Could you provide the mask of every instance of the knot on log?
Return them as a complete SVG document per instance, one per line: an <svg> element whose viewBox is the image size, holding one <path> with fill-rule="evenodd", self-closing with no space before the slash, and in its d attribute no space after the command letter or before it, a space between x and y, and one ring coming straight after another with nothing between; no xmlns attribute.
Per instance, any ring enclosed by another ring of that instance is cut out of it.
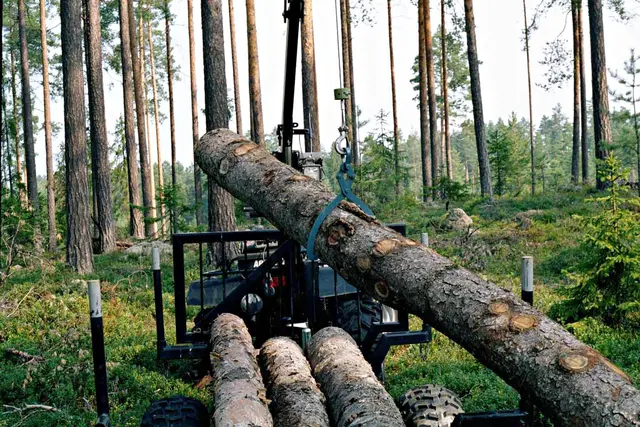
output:
<svg viewBox="0 0 640 427"><path fill-rule="evenodd" d="M350 237L354 235L355 231L355 227L348 222L342 219L339 219L329 226L329 234L327 238L327 245L334 247L339 245L342 240L346 237Z"/></svg>
<svg viewBox="0 0 640 427"><path fill-rule="evenodd" d="M375 246L372 251L373 255L379 257L383 257L395 251L400 245L398 239L393 238L391 239L385 239L378 242Z"/></svg>
<svg viewBox="0 0 640 427"><path fill-rule="evenodd" d="M379 281L375 283L374 288L376 294L380 299L384 300L388 298L390 294L390 290L388 284L384 281Z"/></svg>
<svg viewBox="0 0 640 427"><path fill-rule="evenodd" d="M361 255L357 257L356 261L356 265L358 269L361 273L366 273L370 270L371 266L371 260L369 256L365 255Z"/></svg>
<svg viewBox="0 0 640 427"><path fill-rule="evenodd" d="M586 372L592 368L597 362L599 358L599 355L589 348L585 348L576 350L568 349L563 349L560 353L558 361L559 365L566 371L570 373L581 373Z"/></svg>
<svg viewBox="0 0 640 427"><path fill-rule="evenodd" d="M493 315L502 315L507 314L510 312L510 308L509 304L503 301L495 301L490 304L489 303L488 309L489 313Z"/></svg>
<svg viewBox="0 0 640 427"><path fill-rule="evenodd" d="M294 174L287 179L287 182L302 182L309 181L311 178L305 175L299 174Z"/></svg>
<svg viewBox="0 0 640 427"><path fill-rule="evenodd" d="M237 157L241 157L259 147L258 145L252 142L247 142L241 141L244 142L233 150L233 155Z"/></svg>
<svg viewBox="0 0 640 427"><path fill-rule="evenodd" d="M515 315L510 318L509 329L513 332L520 333L535 327L538 323L538 317L531 315Z"/></svg>
<svg viewBox="0 0 640 427"><path fill-rule="evenodd" d="M223 176L227 174L229 170L230 163L228 159L227 158L223 158L220 163L219 168L219 174Z"/></svg>

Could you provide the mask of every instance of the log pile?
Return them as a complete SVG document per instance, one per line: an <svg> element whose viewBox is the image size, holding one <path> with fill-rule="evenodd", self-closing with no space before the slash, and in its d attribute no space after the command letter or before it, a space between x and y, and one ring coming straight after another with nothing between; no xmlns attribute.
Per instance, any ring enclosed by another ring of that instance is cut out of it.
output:
<svg viewBox="0 0 640 427"><path fill-rule="evenodd" d="M389 306L406 310L418 316L461 345L515 388L528 394L537 406L559 426L636 426L640 424L640 391L633 387L626 375L600 354L582 343L559 325L521 301L512 294L460 267L426 247L394 232L350 203L344 202L325 219L315 242L316 253L350 283ZM309 233L316 218L335 196L321 183L303 175L275 159L263 148L228 130L214 130L203 136L196 150L196 162L218 184L249 205L287 235L306 247Z"/></svg>
<svg viewBox="0 0 640 427"><path fill-rule="evenodd" d="M275 427L288 427L292 426L305 427L329 427L329 420L325 405L325 397L318 387L311 373L311 369L299 345L287 337L280 337L270 339L264 343L261 349L259 359L263 371L263 375L267 389L267 397L271 400L270 407L274 420Z"/></svg>

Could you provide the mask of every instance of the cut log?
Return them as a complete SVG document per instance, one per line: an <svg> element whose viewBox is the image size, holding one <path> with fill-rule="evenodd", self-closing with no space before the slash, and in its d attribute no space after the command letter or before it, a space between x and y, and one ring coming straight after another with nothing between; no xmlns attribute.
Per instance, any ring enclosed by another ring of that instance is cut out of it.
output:
<svg viewBox="0 0 640 427"><path fill-rule="evenodd" d="M370 426L401 427L405 425L401 415L392 398L375 376L370 365L364 358L356 343L350 335L341 328L328 327L321 330L314 335L309 347L309 358L314 374L327 398L329 411L333 425L340 427Z"/></svg>
<svg viewBox="0 0 640 427"><path fill-rule="evenodd" d="M329 427L329 420L325 405L325 398L312 376L309 364L297 343L288 338L280 337L270 339L264 343L261 349L259 359L267 388L267 397L271 400L270 407L276 427L288 427L292 426L305 427Z"/></svg>
<svg viewBox="0 0 640 427"><path fill-rule="evenodd" d="M273 425L272 418L268 408L268 401L259 368L256 359L251 337L245 324L239 317L231 314L222 314L213 322L211 341L211 359L214 395L214 426L219 427L241 427L262 426L269 427Z"/></svg>
<svg viewBox="0 0 640 427"><path fill-rule="evenodd" d="M632 386L627 376L599 353L585 345L559 325L521 301L511 293L454 264L425 246L401 236L365 214L354 204L343 202L323 223L315 243L315 252L350 283L389 306L415 314L465 348L513 387L528 394L542 411L559 426L637 426L640 422L640 392ZM263 148L228 130L214 130L203 136L196 152L196 159L201 168L221 186L265 216L271 223L302 245L306 245L309 232L316 218L334 197L325 185L303 175L274 158ZM508 310L495 310L495 303L505 304ZM572 363L579 359L587 362L583 364Z"/></svg>

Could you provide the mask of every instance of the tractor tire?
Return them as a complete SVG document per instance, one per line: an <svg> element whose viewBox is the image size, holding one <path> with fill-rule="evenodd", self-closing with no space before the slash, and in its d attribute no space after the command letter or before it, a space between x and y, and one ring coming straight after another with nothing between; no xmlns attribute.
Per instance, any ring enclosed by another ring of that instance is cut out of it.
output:
<svg viewBox="0 0 640 427"><path fill-rule="evenodd" d="M338 307L338 317L336 326L341 328L351 335L354 340L359 344L364 340L374 321L380 322L382 318L382 305L369 296L361 293L360 298L360 310L361 328L359 328L358 323L359 318L358 313L358 301L355 299L340 301Z"/></svg>
<svg viewBox="0 0 640 427"><path fill-rule="evenodd" d="M152 402L145 412L141 423L141 427L210 427L210 422L209 415L207 409L201 402L196 399L179 396L163 399Z"/></svg>
<svg viewBox="0 0 640 427"><path fill-rule="evenodd" d="M460 413L464 413L460 400L453 392L440 386L428 384L411 389L399 398L399 407L405 423L409 427L451 427L456 415Z"/></svg>

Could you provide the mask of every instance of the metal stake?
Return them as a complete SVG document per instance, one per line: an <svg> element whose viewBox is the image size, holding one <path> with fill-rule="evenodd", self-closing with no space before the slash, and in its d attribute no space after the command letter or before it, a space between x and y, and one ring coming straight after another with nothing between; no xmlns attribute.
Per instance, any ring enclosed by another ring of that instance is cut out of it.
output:
<svg viewBox="0 0 640 427"><path fill-rule="evenodd" d="M109 409L107 383L106 363L101 299L100 280L89 280L88 284L89 306L92 343L92 348L96 393L97 410L99 419L95 427L107 427L110 425L109 418Z"/></svg>

